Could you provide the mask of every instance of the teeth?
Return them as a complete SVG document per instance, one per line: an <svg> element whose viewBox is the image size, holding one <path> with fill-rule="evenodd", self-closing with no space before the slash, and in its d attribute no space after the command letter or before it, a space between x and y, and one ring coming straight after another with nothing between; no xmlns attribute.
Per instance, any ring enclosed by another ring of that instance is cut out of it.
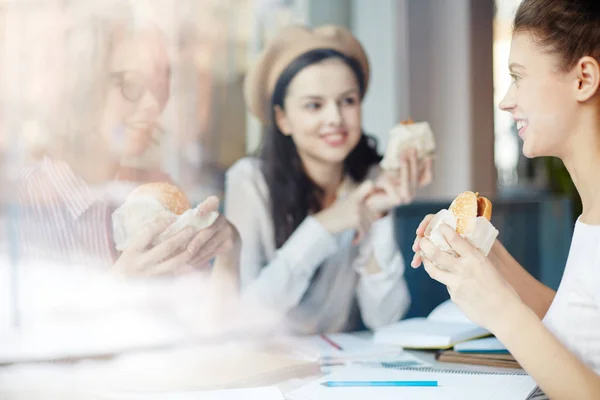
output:
<svg viewBox="0 0 600 400"><path fill-rule="evenodd" d="M522 121L517 121L517 129L520 130L525 126L525 123Z"/></svg>

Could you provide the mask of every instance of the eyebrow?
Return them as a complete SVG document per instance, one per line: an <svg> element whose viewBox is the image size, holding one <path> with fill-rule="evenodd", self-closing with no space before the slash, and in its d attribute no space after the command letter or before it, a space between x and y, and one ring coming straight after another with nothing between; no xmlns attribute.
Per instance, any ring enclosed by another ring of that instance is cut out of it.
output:
<svg viewBox="0 0 600 400"><path fill-rule="evenodd" d="M354 94L354 93L358 94L359 90L354 88L347 90L338 96L340 97L343 97L348 95L350 94ZM325 96L315 95L303 95L305 96L300 96L301 99L321 99Z"/></svg>
<svg viewBox="0 0 600 400"><path fill-rule="evenodd" d="M512 71L516 69L524 69L526 68L522 65L517 63L512 62L514 63L510 63L508 69L509 67L509 71Z"/></svg>

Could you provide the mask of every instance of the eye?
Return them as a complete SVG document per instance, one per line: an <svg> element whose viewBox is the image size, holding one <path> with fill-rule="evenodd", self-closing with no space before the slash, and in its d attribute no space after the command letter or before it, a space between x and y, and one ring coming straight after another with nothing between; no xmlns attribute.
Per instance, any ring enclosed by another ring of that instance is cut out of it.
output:
<svg viewBox="0 0 600 400"><path fill-rule="evenodd" d="M516 85L517 87L521 78L518 75L510 73L511 79L511 83Z"/></svg>
<svg viewBox="0 0 600 400"><path fill-rule="evenodd" d="M321 105L320 103L316 102L311 102L306 104L305 103L305 108L308 110L314 111L320 109Z"/></svg>
<svg viewBox="0 0 600 400"><path fill-rule="evenodd" d="M343 105L353 105L357 104L358 100L355 96L349 96L345 98L344 98L342 102Z"/></svg>

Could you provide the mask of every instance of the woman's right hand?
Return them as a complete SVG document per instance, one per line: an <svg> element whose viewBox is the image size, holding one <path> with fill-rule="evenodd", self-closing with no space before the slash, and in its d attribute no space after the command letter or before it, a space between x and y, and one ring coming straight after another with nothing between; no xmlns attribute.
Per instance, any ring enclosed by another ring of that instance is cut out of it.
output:
<svg viewBox="0 0 600 400"><path fill-rule="evenodd" d="M166 240L155 246L151 245L152 241L169 227L175 221L174 217L156 222L147 226L134 238L129 246L123 251L113 267L113 271L118 274L127 277L149 277L177 271L192 258L193 253L186 249L190 241L194 236L195 232L194 228L186 228L180 231Z"/></svg>
<svg viewBox="0 0 600 400"><path fill-rule="evenodd" d="M330 233L335 234L347 230L353 229L357 230L357 235L356 242L366 235L374 221L383 215L371 211L366 204L366 198L371 194L374 189L374 183L369 180L363 183L344 199L336 202L331 206L313 215Z"/></svg>

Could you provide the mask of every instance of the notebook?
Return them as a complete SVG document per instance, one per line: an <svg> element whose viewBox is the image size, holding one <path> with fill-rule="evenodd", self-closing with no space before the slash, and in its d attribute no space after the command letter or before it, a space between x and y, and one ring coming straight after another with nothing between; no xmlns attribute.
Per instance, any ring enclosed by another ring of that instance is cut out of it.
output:
<svg viewBox="0 0 600 400"><path fill-rule="evenodd" d="M454 346L454 351L462 353L491 353L506 354L509 352L506 348L497 338L493 337L485 338L471 340L459 343Z"/></svg>
<svg viewBox="0 0 600 400"><path fill-rule="evenodd" d="M336 371L287 394L286 398L293 400L302 400L317 399L321 400L338 399L350 400L375 398L379 400L409 400L414 399L423 400L434 399L457 400L487 400L524 399L531 393L535 386L534 380L526 375L499 375L444 373L437 372L407 371L352 367L348 367ZM320 383L327 381L358 381L384 381L405 380L410 381L431 380L439 382L437 387L360 387L338 388L323 387Z"/></svg>
<svg viewBox="0 0 600 400"><path fill-rule="evenodd" d="M374 334L373 341L377 344L396 345L412 349L444 349L451 348L456 344L464 341L489 335L490 332L470 321L450 299L434 309L427 318L410 318L379 329Z"/></svg>
<svg viewBox="0 0 600 400"><path fill-rule="evenodd" d="M478 353L472 352L464 353L460 353L453 350L445 350L439 352L436 356L436 360L440 362L455 363L474 365L480 365L484 366L506 368L521 369L520 365L511 354L505 353Z"/></svg>

